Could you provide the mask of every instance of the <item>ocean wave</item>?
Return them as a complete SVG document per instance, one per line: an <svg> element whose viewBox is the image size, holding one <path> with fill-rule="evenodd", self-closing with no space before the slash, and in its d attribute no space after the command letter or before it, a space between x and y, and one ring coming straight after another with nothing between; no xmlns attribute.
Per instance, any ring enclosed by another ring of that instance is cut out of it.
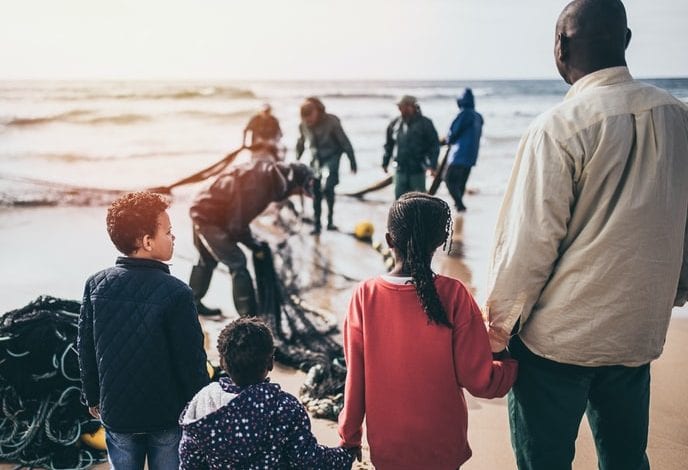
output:
<svg viewBox="0 0 688 470"><path fill-rule="evenodd" d="M257 98L251 90L247 89L232 87L218 87L208 86L206 87L197 87L182 89L178 89L160 90L156 89L123 91L111 90L99 90L94 93L92 89L82 90L76 90L70 94L64 94L58 97L58 99L67 100L94 100L103 99L126 100L187 100L213 98Z"/></svg>
<svg viewBox="0 0 688 470"><path fill-rule="evenodd" d="M4 123L5 126L12 127L16 127L40 125L63 121L71 121L77 119L82 116L92 114L92 111L79 109L47 116L29 117L19 117L10 119Z"/></svg>
<svg viewBox="0 0 688 470"><path fill-rule="evenodd" d="M135 153L124 155L95 155L72 153L44 153L20 154L10 157L16 159L33 159L67 163L88 162L102 162L143 159L167 158L171 158L202 155L210 155L217 154L219 157L223 152L217 149L211 150L207 149L201 150L164 151Z"/></svg>
<svg viewBox="0 0 688 470"><path fill-rule="evenodd" d="M97 125L107 124L124 125L143 122L151 120L150 116L130 113L100 116L93 111L87 110L74 110L45 116L29 117L19 117L11 118L3 124L8 127L24 127L45 125L55 123L69 123L74 124Z"/></svg>
<svg viewBox="0 0 688 470"><path fill-rule="evenodd" d="M229 112L218 112L194 110L188 110L179 112L173 114L187 117L223 121L233 121L239 118L245 119L250 117L256 112L255 109L245 109Z"/></svg>

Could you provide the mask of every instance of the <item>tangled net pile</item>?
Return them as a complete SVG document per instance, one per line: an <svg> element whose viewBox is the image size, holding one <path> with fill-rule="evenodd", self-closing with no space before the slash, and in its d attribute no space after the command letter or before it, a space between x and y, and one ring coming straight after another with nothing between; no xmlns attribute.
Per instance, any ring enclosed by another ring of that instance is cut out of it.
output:
<svg viewBox="0 0 688 470"><path fill-rule="evenodd" d="M2 404L0 415L0 460L18 462L26 466L39 466L51 469L83 469L105 460L103 452L80 445L79 439L82 433L93 432L99 428L100 423L89 416L86 406L80 402L81 390L76 343L80 303L42 296L21 309L11 311L5 314L0 321L0 393Z"/></svg>
<svg viewBox="0 0 688 470"><path fill-rule="evenodd" d="M276 271L272 254L266 244L260 255L254 257L258 294L259 314L270 326L276 338L276 359L282 364L299 369L307 373L307 377L299 392L299 397L304 405L315 417L336 420L343 405L343 395L346 370L342 346L335 341L331 335L336 329L336 319L330 314L307 305L299 298L298 273L293 269L291 251L288 244L284 242L279 245L275 257L280 269Z"/></svg>

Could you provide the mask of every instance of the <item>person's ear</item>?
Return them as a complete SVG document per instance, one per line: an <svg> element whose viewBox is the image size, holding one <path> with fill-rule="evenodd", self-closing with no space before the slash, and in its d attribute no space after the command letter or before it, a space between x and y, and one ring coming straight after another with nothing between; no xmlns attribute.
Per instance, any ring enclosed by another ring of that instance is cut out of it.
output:
<svg viewBox="0 0 688 470"><path fill-rule="evenodd" d="M625 48L627 48L631 40L632 35L632 31L628 28L627 27Z"/></svg>
<svg viewBox="0 0 688 470"><path fill-rule="evenodd" d="M152 249L152 239L154 238L147 234L142 237L142 242L141 247L146 251L151 251Z"/></svg>
<svg viewBox="0 0 688 470"><path fill-rule="evenodd" d="M394 248L393 240L392 239L389 233L385 233L385 239L387 244L389 248Z"/></svg>
<svg viewBox="0 0 688 470"><path fill-rule="evenodd" d="M569 54L569 38L562 32L558 32L557 36L555 48L555 52L558 62L565 63L568 58Z"/></svg>

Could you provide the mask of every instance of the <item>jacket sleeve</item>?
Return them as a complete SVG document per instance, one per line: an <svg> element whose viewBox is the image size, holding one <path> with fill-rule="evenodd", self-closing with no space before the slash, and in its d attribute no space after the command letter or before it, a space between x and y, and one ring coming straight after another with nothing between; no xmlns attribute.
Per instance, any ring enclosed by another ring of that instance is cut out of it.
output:
<svg viewBox="0 0 688 470"><path fill-rule="evenodd" d="M80 375L82 384L82 395L85 400L86 404L90 407L98 405L100 401L99 392L99 376L97 364L94 338L93 319L93 311L90 296L90 282L87 282L85 287L79 316L77 346L79 358Z"/></svg>
<svg viewBox="0 0 688 470"><path fill-rule="evenodd" d="M574 199L574 181L575 167L572 157L550 136L542 130L536 129L528 132L521 141L510 179L498 217L490 267L487 303L489 318L491 327L510 335L519 318L521 329L527 321L531 311L551 275L559 254L560 243L565 237Z"/></svg>
<svg viewBox="0 0 688 470"><path fill-rule="evenodd" d="M361 304L361 286L354 293L350 302L347 315L344 322L343 333L343 343L347 369L344 396L344 405L339 417L339 427L340 445L347 447L356 447L361 445L363 420L365 413L365 382L364 347L362 331Z"/></svg>
<svg viewBox="0 0 688 470"><path fill-rule="evenodd" d="M310 420L304 408L297 400L293 399L288 401L285 406L289 409L290 422L286 424L290 431L284 447L286 451L289 468L298 468L343 470L351 468L354 456L344 448L332 448L320 445L311 431L311 425Z"/></svg>
<svg viewBox="0 0 688 470"><path fill-rule="evenodd" d="M396 118L389 124L386 130L386 140L384 146L384 152L382 165L386 167L389 163L392 157L395 144L394 133L394 128L399 118Z"/></svg>
<svg viewBox="0 0 688 470"><path fill-rule="evenodd" d="M426 157L428 161L430 168L434 170L437 166L440 149L439 141L439 137L434 125L430 119L427 119L426 124Z"/></svg>
<svg viewBox="0 0 688 470"><path fill-rule="evenodd" d="M682 266L676 295L674 305L679 307L684 305L688 300L688 217L687 217L685 234L684 237L684 242Z"/></svg>
<svg viewBox="0 0 688 470"><path fill-rule="evenodd" d="M190 437L183 433L179 446L179 470L204 470L209 469L209 466L205 459L205 454Z"/></svg>
<svg viewBox="0 0 688 470"><path fill-rule="evenodd" d="M165 325L167 329L167 335L172 355L173 370L177 371L177 378L182 387L186 401L190 401L198 391L209 383L206 365L207 359L203 344L203 333L199 321L191 290L187 287L179 289L178 293L172 299L172 307L168 312L168 316Z"/></svg>
<svg viewBox="0 0 688 470"><path fill-rule="evenodd" d="M506 394L516 380L518 365L514 359L505 359L501 361L493 360L486 327L480 310L474 299L466 292L464 301L459 304L461 310L470 312L469 319L462 324L453 326L453 349L456 378L459 384L475 397L486 398L502 397Z"/></svg>
<svg viewBox="0 0 688 470"><path fill-rule="evenodd" d="M461 112L453 122L450 128L450 132L447 139L447 144L451 145L455 144L468 125L466 116L466 112Z"/></svg>
<svg viewBox="0 0 688 470"><path fill-rule="evenodd" d="M347 156L349 160L352 171L356 171L357 167L356 161L353 148L351 143L348 137L344 131L340 121L337 119L333 130L335 139L339 144Z"/></svg>
<svg viewBox="0 0 688 470"><path fill-rule="evenodd" d="M305 136L303 130L303 124L299 124L299 135L296 146L296 160L300 160L305 149Z"/></svg>

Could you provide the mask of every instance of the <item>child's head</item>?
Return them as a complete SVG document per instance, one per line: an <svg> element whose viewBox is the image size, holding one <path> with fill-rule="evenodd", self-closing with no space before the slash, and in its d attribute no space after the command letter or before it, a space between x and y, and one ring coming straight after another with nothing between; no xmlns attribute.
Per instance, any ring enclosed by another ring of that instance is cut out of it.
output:
<svg viewBox="0 0 688 470"><path fill-rule="evenodd" d="M421 303L430 320L440 325L451 326L446 314L435 289L431 267L431 262L434 251L446 242L451 230L451 213L448 204L441 199L417 192L403 194L390 208L388 219L388 234L387 238L390 245L401 259L405 271L411 275Z"/></svg>
<svg viewBox="0 0 688 470"><path fill-rule="evenodd" d="M170 206L163 197L157 194L148 192L133 192L119 198L109 207L106 220L108 233L113 243L118 250L127 256L167 261L171 259L173 253L174 237L171 231L170 219L165 210Z"/></svg>
<svg viewBox="0 0 688 470"><path fill-rule="evenodd" d="M245 386L261 382L273 367L274 344L273 337L269 328L264 322L256 318L241 318L232 322L221 331L218 340L218 350L222 367L230 376L235 383L240 386Z"/></svg>

